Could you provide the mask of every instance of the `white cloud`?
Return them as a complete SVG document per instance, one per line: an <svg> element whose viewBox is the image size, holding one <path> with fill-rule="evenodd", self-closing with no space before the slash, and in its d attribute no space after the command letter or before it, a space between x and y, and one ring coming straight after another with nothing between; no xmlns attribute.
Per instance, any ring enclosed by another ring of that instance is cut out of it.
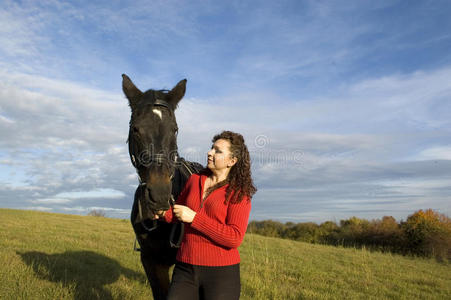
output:
<svg viewBox="0 0 451 300"><path fill-rule="evenodd" d="M129 111L126 100L120 95L108 93L88 88L81 85L35 76L19 74L9 74L0 71L1 83L0 102L2 114L11 121L5 126L0 127L2 134L9 139L2 139L3 148L20 145L31 147L38 147L42 149L60 149L65 146L74 149L86 149L87 145L94 143L99 147L109 147L117 143L124 143L126 139Z"/></svg>
<svg viewBox="0 0 451 300"><path fill-rule="evenodd" d="M94 198L100 198L104 199L115 198L121 198L125 196L123 192L112 189L98 189L89 191L70 192L66 192L60 193L56 195L55 196L56 199L60 198L64 198L73 200L77 199Z"/></svg>
<svg viewBox="0 0 451 300"><path fill-rule="evenodd" d="M52 207L36 206L26 206L24 207L20 207L20 209L31 210L42 211L46 212L50 212L54 210L54 208Z"/></svg>
<svg viewBox="0 0 451 300"><path fill-rule="evenodd" d="M5 123L6 126L12 124L16 123L15 122L15 121L11 119L4 116L0 115L0 122Z"/></svg>
<svg viewBox="0 0 451 300"><path fill-rule="evenodd" d="M451 160L451 146L441 146L437 147L431 147L423 150L418 153L414 158L418 160Z"/></svg>
<svg viewBox="0 0 451 300"><path fill-rule="evenodd" d="M438 178L434 179L424 178L407 178L399 180L393 179L389 181L381 181L377 183L379 184L396 191L405 192L420 191L419 194L428 194L427 190L431 191L435 189L451 189L450 182L451 178Z"/></svg>
<svg viewBox="0 0 451 300"><path fill-rule="evenodd" d="M45 204L49 205L54 204L63 204L71 202L73 200L62 198L58 198L54 197L56 198L43 198L34 200L30 200L30 203L39 204Z"/></svg>
<svg viewBox="0 0 451 300"><path fill-rule="evenodd" d="M37 54L37 50L35 46L36 40L38 37L34 31L36 27L30 26L30 24L26 21L27 19L19 17L20 14L18 6L9 1L5 2L7 9L0 9L0 42L2 46L0 52L1 53L8 56L25 56L29 57Z"/></svg>

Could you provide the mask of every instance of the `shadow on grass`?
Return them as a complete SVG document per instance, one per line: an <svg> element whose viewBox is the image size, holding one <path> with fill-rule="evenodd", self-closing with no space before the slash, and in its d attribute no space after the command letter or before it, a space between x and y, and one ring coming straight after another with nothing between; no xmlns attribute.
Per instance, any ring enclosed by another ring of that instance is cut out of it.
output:
<svg viewBox="0 0 451 300"><path fill-rule="evenodd" d="M32 267L35 273L39 278L54 282L60 283L64 286L75 286L75 292L74 299L112 299L112 294L103 286L116 282L122 274L128 279L137 280L143 282L146 280L145 275L123 267L115 260L103 255L89 251L69 251L58 254L49 254L32 251L34 252L17 253L27 265Z"/></svg>

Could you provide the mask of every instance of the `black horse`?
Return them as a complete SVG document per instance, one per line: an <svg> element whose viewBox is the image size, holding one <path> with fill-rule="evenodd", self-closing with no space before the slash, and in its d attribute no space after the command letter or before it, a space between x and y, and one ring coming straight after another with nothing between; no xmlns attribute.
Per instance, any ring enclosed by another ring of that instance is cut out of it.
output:
<svg viewBox="0 0 451 300"><path fill-rule="evenodd" d="M131 110L131 116L128 140L130 159L137 171L140 183L136 190L131 215L131 220L141 252L141 260L153 293L154 299L166 299L170 282L169 269L175 262L175 256L183 234L183 223L169 224L152 219L156 212L168 210L177 198L190 175L201 170L202 166L197 163L188 162L178 156L177 143L177 133L178 129L174 112L179 102L184 97L186 86L186 79L182 80L171 90L149 90L142 93L133 83L127 75L123 74L123 91L128 99Z"/></svg>

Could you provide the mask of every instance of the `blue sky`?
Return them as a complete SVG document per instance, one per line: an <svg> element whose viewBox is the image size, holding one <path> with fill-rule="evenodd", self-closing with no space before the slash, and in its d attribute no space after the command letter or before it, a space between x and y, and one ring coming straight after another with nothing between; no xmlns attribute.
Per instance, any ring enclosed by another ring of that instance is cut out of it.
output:
<svg viewBox="0 0 451 300"><path fill-rule="evenodd" d="M419 209L429 208L451 215L451 2L445 1L199 1L6 1L0 7L0 207L84 214L93 209L103 209L108 216L128 218L137 177L128 157L126 142L130 112L121 88L121 73L127 73L141 90L171 88L181 79L188 78L187 92L176 112L179 128L178 147L183 157L203 163L213 135L225 129L237 131L245 136L253 161L253 175L259 190L255 196L251 218L298 222L336 220L357 216L369 219L390 215L400 220Z"/></svg>

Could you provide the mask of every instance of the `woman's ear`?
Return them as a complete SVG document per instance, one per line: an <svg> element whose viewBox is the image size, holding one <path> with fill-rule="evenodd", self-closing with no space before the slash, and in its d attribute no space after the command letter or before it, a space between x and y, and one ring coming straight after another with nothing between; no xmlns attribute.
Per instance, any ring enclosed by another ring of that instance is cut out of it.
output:
<svg viewBox="0 0 451 300"><path fill-rule="evenodd" d="M237 163L238 159L235 157L233 157L230 161L227 166L230 168Z"/></svg>

